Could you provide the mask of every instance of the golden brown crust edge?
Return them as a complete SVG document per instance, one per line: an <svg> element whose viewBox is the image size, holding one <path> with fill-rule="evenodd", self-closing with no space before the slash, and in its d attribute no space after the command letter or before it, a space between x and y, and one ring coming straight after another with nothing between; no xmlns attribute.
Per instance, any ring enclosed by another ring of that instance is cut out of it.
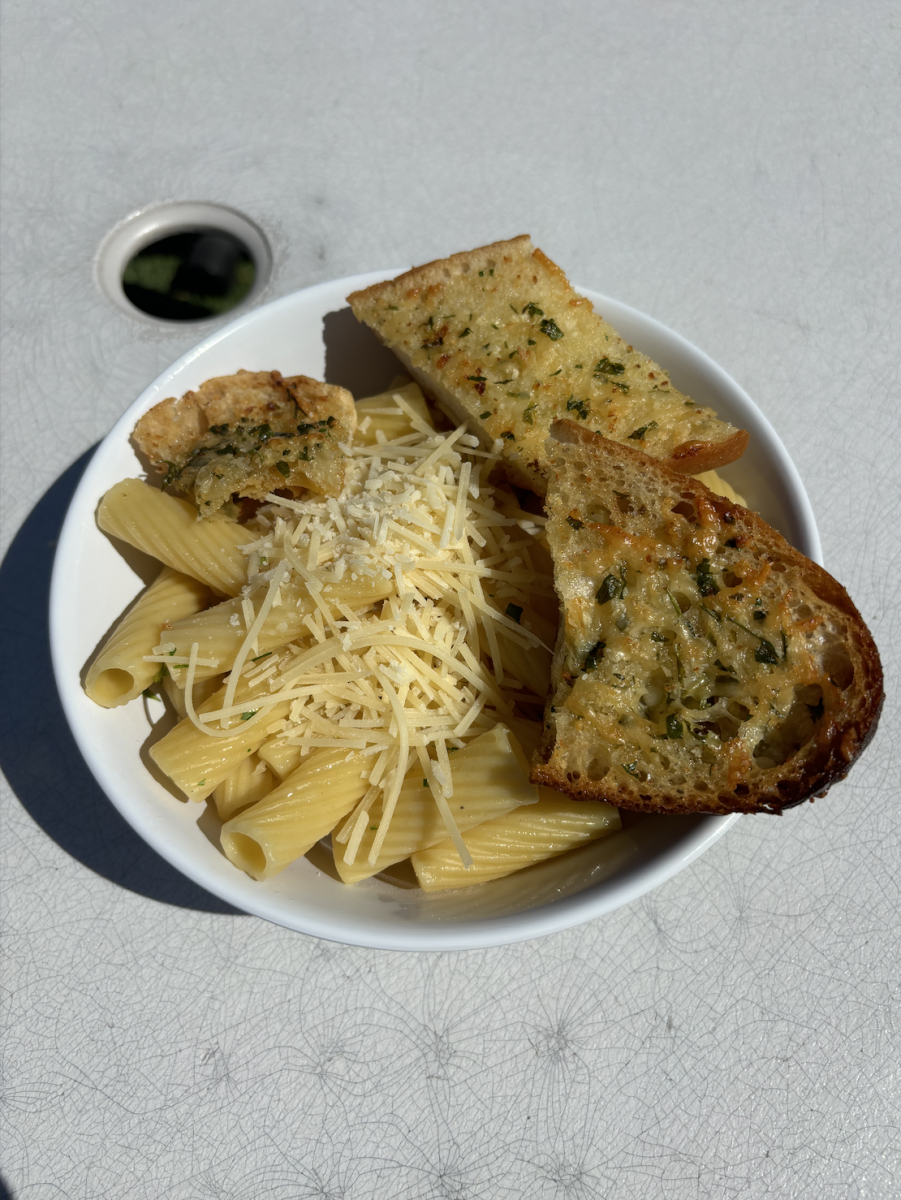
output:
<svg viewBox="0 0 901 1200"><path fill-rule="evenodd" d="M825 719L817 732L815 750L800 764L784 763L774 789L742 796L734 792L695 798L689 807L683 798L668 795L636 797L632 789L602 781L571 780L547 764L556 741L546 723L544 738L532 767L531 782L559 790L576 799L604 800L619 807L649 813L688 814L772 813L779 816L786 809L822 795L846 774L874 736L884 701L883 673L876 643L848 593L826 570L795 549L757 514L715 495L702 482L677 476L672 483L710 502L729 522L731 529L747 528L766 550L791 570L800 571L814 595L847 618L849 638L848 650L854 669L855 702L841 723ZM607 440L571 421L557 421L551 427L551 436L560 442L576 444L624 457L640 472L672 476L672 470L663 460L653 459L637 450Z"/></svg>
<svg viewBox="0 0 901 1200"><path fill-rule="evenodd" d="M382 293L400 288L409 283L410 287L428 285L433 279L437 282L456 274L461 274L484 263L486 259L512 253L522 256L530 255L533 251L530 235L521 235L467 251L459 252L445 258L434 260L412 268L400 275L350 294L346 298L352 309L359 304L368 304L377 299Z"/></svg>

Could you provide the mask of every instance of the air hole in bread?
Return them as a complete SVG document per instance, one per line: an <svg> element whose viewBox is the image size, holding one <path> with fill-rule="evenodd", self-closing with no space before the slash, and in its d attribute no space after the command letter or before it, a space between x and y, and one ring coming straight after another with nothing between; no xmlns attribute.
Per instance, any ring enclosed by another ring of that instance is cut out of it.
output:
<svg viewBox="0 0 901 1200"><path fill-rule="evenodd" d="M668 700L666 688L667 682L666 676L661 668L652 672L648 680L647 690L640 698L639 702L645 717L656 724L664 718Z"/></svg>
<svg viewBox="0 0 901 1200"><path fill-rule="evenodd" d="M619 495L616 501L617 507L621 513L627 514L635 512L630 497L626 495Z"/></svg>
<svg viewBox="0 0 901 1200"><path fill-rule="evenodd" d="M727 587L732 588L742 585L742 579L729 570L723 570L723 581Z"/></svg>
<svg viewBox="0 0 901 1200"><path fill-rule="evenodd" d="M673 597L678 605L681 612L684 613L690 609L692 604L691 599L681 592L675 592Z"/></svg>
<svg viewBox="0 0 901 1200"><path fill-rule="evenodd" d="M725 742L734 738L739 731L742 718L738 718L728 711L722 714L714 724L721 741Z"/></svg>
<svg viewBox="0 0 901 1200"><path fill-rule="evenodd" d="M587 510L585 516L588 521L600 524L612 524L611 510L603 506L597 506Z"/></svg>
<svg viewBox="0 0 901 1200"><path fill-rule="evenodd" d="M742 783L736 784L735 791L736 795L743 796L747 796L750 791L749 785Z"/></svg>
<svg viewBox="0 0 901 1200"><path fill-rule="evenodd" d="M608 754L601 752L596 752L588 763L586 770L587 777L591 780L597 781L602 779L606 775L610 768L610 760Z"/></svg>
<svg viewBox="0 0 901 1200"><path fill-rule="evenodd" d="M843 691L849 687L854 677L854 670L851 658L845 646L838 642L832 642L825 649L823 657L823 667L832 683Z"/></svg>
<svg viewBox="0 0 901 1200"><path fill-rule="evenodd" d="M691 521L695 522L695 512L694 507L689 501L681 501L671 509L672 512L682 516Z"/></svg>
<svg viewBox="0 0 901 1200"><path fill-rule="evenodd" d="M802 685L794 688L794 697L788 712L784 719L767 731L752 753L757 766L766 769L783 764L811 740L822 717L822 689L817 685Z"/></svg>

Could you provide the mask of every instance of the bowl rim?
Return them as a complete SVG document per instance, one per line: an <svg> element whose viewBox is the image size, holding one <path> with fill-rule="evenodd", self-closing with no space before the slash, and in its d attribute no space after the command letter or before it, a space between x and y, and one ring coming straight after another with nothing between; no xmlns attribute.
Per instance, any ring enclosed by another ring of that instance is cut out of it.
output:
<svg viewBox="0 0 901 1200"><path fill-rule="evenodd" d="M128 437L138 416L169 393L171 383L208 351L252 325L264 323L298 303L341 295L341 305L348 294L402 273L397 268L325 281L289 294L244 313L203 338L157 376L128 407L96 449L75 490L61 530L53 566L49 603L51 661L63 709L75 740L95 780L124 819L162 857L191 880L238 909L299 932L345 944L388 950L440 951L485 948L550 935L611 912L655 888L697 859L736 822L741 814L699 817L690 832L610 884L588 887L574 894L513 913L456 921L428 919L389 926L378 921L349 921L314 904L298 914L279 904L279 893L260 886L236 871L234 882L216 879L179 846L168 843L139 807L122 794L77 705L82 695L80 678L72 679L66 653L67 584L88 518L92 520L98 499L111 483L104 475L103 450ZM737 409L777 471L796 526L794 542L809 556L820 563L822 552L813 511L798 472L768 419L724 369L680 334L638 310L588 288L573 285L615 324L635 321L657 341L681 353L711 380L714 388Z"/></svg>

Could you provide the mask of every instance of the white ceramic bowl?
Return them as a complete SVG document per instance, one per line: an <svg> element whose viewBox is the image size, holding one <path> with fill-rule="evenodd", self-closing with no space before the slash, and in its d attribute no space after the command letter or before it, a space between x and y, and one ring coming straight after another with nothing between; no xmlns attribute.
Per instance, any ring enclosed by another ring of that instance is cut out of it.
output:
<svg viewBox="0 0 901 1200"><path fill-rule="evenodd" d="M63 706L78 745L97 781L122 815L157 852L195 882L236 907L296 930L344 943L403 950L446 950L484 947L542 936L605 914L663 882L703 852L737 817L645 817L616 835L513 876L459 892L428 894L373 880L349 888L328 873L328 854L310 854L267 883L257 883L233 867L222 854L206 806L176 800L146 769L146 748L159 707L136 703L106 711L85 698L80 682L84 666L120 615L151 576L138 554L127 562L95 525L95 510L102 495L114 482L142 471L128 438L138 418L158 401L196 387L208 378L244 369L302 373L349 386L359 396L387 385L393 369L371 335L356 324L344 301L349 292L399 273L393 270L318 285L261 307L212 334L168 369L130 407L95 453L75 494L61 534L51 587L51 643L54 668ZM702 352L657 322L611 299L580 288L624 336L667 368L675 384L752 434L749 451L724 474L758 511L809 557L820 559L819 539L809 503L797 473L773 429L735 382Z"/></svg>

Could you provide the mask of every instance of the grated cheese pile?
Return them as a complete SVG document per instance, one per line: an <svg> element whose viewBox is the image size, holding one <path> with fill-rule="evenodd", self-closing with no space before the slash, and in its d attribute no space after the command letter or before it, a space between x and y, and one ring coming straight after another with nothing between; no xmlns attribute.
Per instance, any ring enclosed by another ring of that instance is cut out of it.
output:
<svg viewBox="0 0 901 1200"><path fill-rule="evenodd" d="M348 844L345 861L352 862L374 803L383 798L383 814L368 861L374 863L384 840L404 778L412 768L420 769L464 861L470 860L447 803L454 791L449 756L469 739L514 718L515 705L544 703L519 676L525 656L549 653L555 633L556 599L547 555L540 541L544 519L522 512L512 492L481 483L495 460L463 426L439 434L400 393L392 394L393 407L369 409L359 428L364 440L372 417L405 415L408 432L390 441L377 423L374 440L343 449L350 457L345 490L339 499L287 500L271 494L248 527L260 536L246 546L249 580L242 603L245 638L231 674L221 710L198 713L192 701L197 645L188 667L186 706L191 720L211 736L230 736L239 722L266 722L275 706L290 700L290 715L269 725L267 733L304 754L323 748L345 747L370 758L369 789L336 838ZM269 654L260 656L255 641L266 617L294 599L302 582L317 610L305 619L307 635ZM341 583L363 579L387 581L393 594L366 609L354 611L341 602ZM266 589L262 606L249 601L259 589Z"/></svg>

